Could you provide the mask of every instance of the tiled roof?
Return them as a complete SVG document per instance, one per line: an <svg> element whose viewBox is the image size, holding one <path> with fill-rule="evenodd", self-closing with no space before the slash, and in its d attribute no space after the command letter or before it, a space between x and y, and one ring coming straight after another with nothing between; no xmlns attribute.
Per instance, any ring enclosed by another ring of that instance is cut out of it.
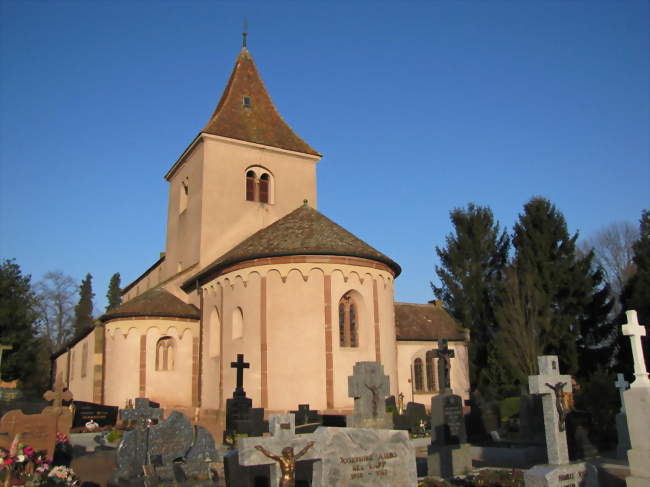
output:
<svg viewBox="0 0 650 487"><path fill-rule="evenodd" d="M319 156L321 155L293 132L283 119L275 107L266 89L248 49L244 47L241 51L227 85L215 110L202 132L206 133L275 147L288 150ZM245 106L244 100L246 96L249 106Z"/></svg>
<svg viewBox="0 0 650 487"><path fill-rule="evenodd" d="M443 338L454 340L465 340L464 330L458 322L439 304L422 304L395 302L395 316L396 334L398 340L432 340Z"/></svg>
<svg viewBox="0 0 650 487"><path fill-rule="evenodd" d="M130 300L118 307L107 312L99 318L103 322L114 319L143 316L160 317L172 317L179 318L200 319L200 314L198 308L193 305L185 303L181 300L161 287L156 287Z"/></svg>
<svg viewBox="0 0 650 487"><path fill-rule="evenodd" d="M383 263L392 269L396 277L401 271L400 266L391 259L367 244L316 210L304 204L281 219L257 232L223 255L198 274L187 280L182 287L186 290L198 281L202 281L210 276L216 275L222 269L244 261L271 257L305 255L320 255L354 257L368 259Z"/></svg>

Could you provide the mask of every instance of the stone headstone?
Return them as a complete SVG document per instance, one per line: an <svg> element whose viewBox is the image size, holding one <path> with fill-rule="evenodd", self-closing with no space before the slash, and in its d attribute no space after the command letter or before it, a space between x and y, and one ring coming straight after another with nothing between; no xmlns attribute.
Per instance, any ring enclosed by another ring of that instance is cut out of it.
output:
<svg viewBox="0 0 650 487"><path fill-rule="evenodd" d="M385 411L385 399L389 394L389 378L384 373L383 365L377 362L357 362L353 369L353 375L348 377L348 396L354 398L354 413L346 419L348 427L363 428L375 428L388 429L393 427L392 414Z"/></svg>
<svg viewBox="0 0 650 487"><path fill-rule="evenodd" d="M409 402L406 407L405 415L408 427L411 432L415 434L424 434L427 426L429 423L430 419L427 414L425 405L414 402Z"/></svg>
<svg viewBox="0 0 650 487"><path fill-rule="evenodd" d="M538 356L539 376L529 376L529 389L531 394L538 394L542 396L548 464L535 466L524 473L524 479L526 487L549 487L577 485L592 486L598 485L598 477L595 468L583 462L569 463L569 458L566 435L566 412L563 408L563 393L572 390L571 377L567 375L560 375L558 360L556 356Z"/></svg>
<svg viewBox="0 0 650 487"><path fill-rule="evenodd" d="M293 453L297 458L296 465L301 462L317 459L313 434L295 435L295 415L290 414L272 415L269 422L271 437L241 438L238 443L239 451L239 465L244 466L250 466L271 465L270 482L271 487L276 487L280 485L281 470L280 466L281 461L278 457L283 456L286 448L293 448Z"/></svg>
<svg viewBox="0 0 650 487"><path fill-rule="evenodd" d="M189 419L175 410L166 420L156 425L148 427L148 436L137 435L135 430L125 434L117 453L118 471L110 484L115 485L127 484L136 485L140 483L156 485L162 482L184 482L188 480L208 480L210 476L210 465L217 460L218 456L213 438L207 430L200 426L193 426ZM147 442L143 446L135 443L143 439ZM144 450L144 463L140 463L142 457L138 454Z"/></svg>
<svg viewBox="0 0 650 487"><path fill-rule="evenodd" d="M431 443L428 448L427 464L429 475L445 478L466 474L472 469L470 446L467 442L462 397L448 392L431 398Z"/></svg>
<svg viewBox="0 0 650 487"><path fill-rule="evenodd" d="M627 452L630 474L626 479L627 487L638 487L650 485L650 432L650 383L645 365L645 360L641 343L641 337L647 334L644 326L639 325L635 311L626 311L627 323L622 328L623 334L630 337L633 354L635 377L629 388L623 394L631 447Z"/></svg>
<svg viewBox="0 0 650 487"><path fill-rule="evenodd" d="M117 469L112 482L117 483L141 479L144 475L143 466L149 464L148 448L150 428L152 420L160 420L163 416L163 409L151 407L149 398L135 398L135 408L128 408L119 411L120 419L124 421L132 421L135 425L135 429L125 433L116 454Z"/></svg>
<svg viewBox="0 0 650 487"><path fill-rule="evenodd" d="M315 456L322 460L314 465L313 487L413 487L417 485L417 477L415 453L407 432L391 430L347 428L330 428L320 427L315 434Z"/></svg>
<svg viewBox="0 0 650 487"><path fill-rule="evenodd" d="M25 415L19 410L12 410L3 415L0 421L0 432L7 434L5 435L0 435L0 445L4 448L9 449L14 438L18 434L20 434L20 442L33 448L37 451L45 450L48 457L53 457L56 443L57 423L58 415L50 413L32 414Z"/></svg>
<svg viewBox="0 0 650 487"><path fill-rule="evenodd" d="M537 445L545 445L544 417L541 396L534 394L523 393L520 397L519 410L519 425L520 437L530 443Z"/></svg>
<svg viewBox="0 0 650 487"><path fill-rule="evenodd" d="M317 411L311 410L309 404L300 404L297 411L291 411L289 412L295 415L295 419L296 431L299 433L313 433L318 427L322 425L323 420L321 415Z"/></svg>
<svg viewBox="0 0 650 487"><path fill-rule="evenodd" d="M74 401L74 414L72 423L72 427L81 427L91 420L98 424L99 427L108 426L114 426L117 421L119 407L115 406L109 406L90 402L80 401Z"/></svg>
<svg viewBox="0 0 650 487"><path fill-rule="evenodd" d="M51 414L55 416L57 421L56 428L58 432L68 435L72 426L73 416L71 410L64 404L64 400L67 404L72 401L73 397L72 393L68 390L64 390L62 375L60 373L56 380L54 390L47 391L43 395L44 399L53 403L42 410L42 414Z"/></svg>

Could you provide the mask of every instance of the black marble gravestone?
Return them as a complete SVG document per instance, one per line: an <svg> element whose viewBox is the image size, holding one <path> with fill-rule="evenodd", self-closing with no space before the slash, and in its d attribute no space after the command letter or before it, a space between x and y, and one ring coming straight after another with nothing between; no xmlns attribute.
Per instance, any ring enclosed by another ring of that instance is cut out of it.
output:
<svg viewBox="0 0 650 487"><path fill-rule="evenodd" d="M247 397L243 387L243 369L251 367L249 363L244 362L244 354L237 354L237 361L231 363L231 367L237 369L237 380L236 387L232 398L226 400L226 428L224 432L224 443L229 442L231 438L238 434L252 436L259 436L268 431L268 422L264 421L264 408L252 408L252 399Z"/></svg>
<svg viewBox="0 0 650 487"><path fill-rule="evenodd" d="M100 426L114 426L117 421L119 407L115 406L110 406L89 402L74 400L74 413L72 427L84 427L86 423L92 420Z"/></svg>

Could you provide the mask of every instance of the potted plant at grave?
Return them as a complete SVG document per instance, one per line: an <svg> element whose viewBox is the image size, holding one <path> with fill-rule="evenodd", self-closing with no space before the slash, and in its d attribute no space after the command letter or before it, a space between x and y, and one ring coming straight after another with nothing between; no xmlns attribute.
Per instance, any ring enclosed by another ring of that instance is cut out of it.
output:
<svg viewBox="0 0 650 487"><path fill-rule="evenodd" d="M60 466L54 466L47 475L46 483L47 487L72 487L80 485L80 482L73 469L68 466L58 465Z"/></svg>

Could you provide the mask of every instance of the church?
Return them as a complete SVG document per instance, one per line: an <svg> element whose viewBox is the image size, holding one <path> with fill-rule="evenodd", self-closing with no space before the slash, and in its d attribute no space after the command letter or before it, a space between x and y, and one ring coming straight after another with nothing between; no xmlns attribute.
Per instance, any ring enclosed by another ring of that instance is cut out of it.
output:
<svg viewBox="0 0 650 487"><path fill-rule="evenodd" d="M281 117L264 85L248 48L243 46L213 115L164 175L169 187L166 246L158 259L123 290L123 304L98 318L96 325L53 356L54 376L63 380L76 399L123 407L131 398L148 397L169 411L176 409L195 417L221 417L236 385L236 372L230 367L240 353L250 365L244 376L244 388L254 407L264 407L267 414L295 410L300 403L326 414L349 414L355 401L348 394L348 379L357 361L380 361L390 381L390 394L427 405L438 390L436 359L431 351L445 338L456 355L451 362L451 385L454 392L468 399L468 335L437 301L426 304L394 302L394 283L402 268L394 261L317 210L317 167L322 155L296 134Z"/></svg>

